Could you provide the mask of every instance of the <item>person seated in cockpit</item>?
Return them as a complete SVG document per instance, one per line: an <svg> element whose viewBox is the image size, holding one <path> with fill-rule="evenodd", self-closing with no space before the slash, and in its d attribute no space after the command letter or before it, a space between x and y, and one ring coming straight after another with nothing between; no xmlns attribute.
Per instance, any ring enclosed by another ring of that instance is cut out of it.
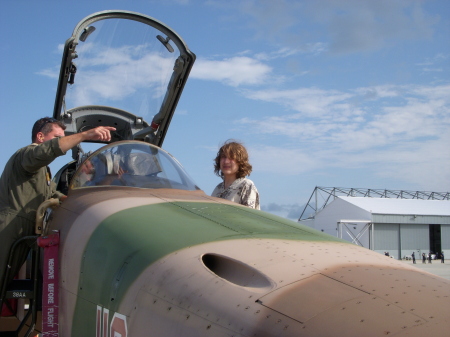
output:
<svg viewBox="0 0 450 337"><path fill-rule="evenodd" d="M125 171L121 166L117 166L116 171L110 161L110 159L102 153L90 159L86 159L80 166L81 175L84 175L85 184L83 185L90 186L113 185L124 185L124 183L120 183L116 180L120 180Z"/></svg>
<svg viewBox="0 0 450 337"><path fill-rule="evenodd" d="M129 153L123 156L117 153L113 154L110 152L102 152L84 161L81 165L79 178L85 182L81 185L88 186L101 186L110 185L142 187L148 185L150 177L155 177L158 173L163 172L155 156L151 154L142 152L137 152Z"/></svg>

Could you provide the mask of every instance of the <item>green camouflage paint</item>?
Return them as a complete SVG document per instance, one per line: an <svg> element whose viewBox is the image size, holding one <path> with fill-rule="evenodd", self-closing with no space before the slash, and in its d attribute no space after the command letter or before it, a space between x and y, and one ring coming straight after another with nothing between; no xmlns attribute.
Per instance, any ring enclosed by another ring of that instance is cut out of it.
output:
<svg viewBox="0 0 450 337"><path fill-rule="evenodd" d="M137 277L150 265L167 255L188 247L210 242L234 239L265 238L310 241L331 241L346 242L291 221L263 212L240 206L214 203L194 202L169 202L135 207L115 213L100 223L91 237L85 249L81 266L79 289L72 328L72 336L94 336L96 311L97 305L107 308L111 314L116 311L124 294Z"/></svg>

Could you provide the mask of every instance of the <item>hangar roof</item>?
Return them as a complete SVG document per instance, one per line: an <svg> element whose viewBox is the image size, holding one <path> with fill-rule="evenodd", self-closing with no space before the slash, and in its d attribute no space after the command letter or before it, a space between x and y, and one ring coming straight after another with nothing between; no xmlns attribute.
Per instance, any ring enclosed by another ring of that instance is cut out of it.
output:
<svg viewBox="0 0 450 337"><path fill-rule="evenodd" d="M433 200L411 199L376 198L370 197L353 197L339 196L338 198L365 210L373 214L394 214L403 215L407 214L416 215L429 215L450 216L450 200Z"/></svg>

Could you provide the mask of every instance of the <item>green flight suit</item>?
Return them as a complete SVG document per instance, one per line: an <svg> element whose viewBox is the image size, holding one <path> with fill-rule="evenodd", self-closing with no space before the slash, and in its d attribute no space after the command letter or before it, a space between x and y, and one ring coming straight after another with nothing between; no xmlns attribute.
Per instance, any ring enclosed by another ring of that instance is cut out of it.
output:
<svg viewBox="0 0 450 337"><path fill-rule="evenodd" d="M11 246L18 239L24 236L34 235L35 218L37 209L42 202L52 197L60 198L63 194L56 191L55 185L51 180L50 172L47 166L57 157L65 154L59 146L59 137L40 144L32 144L18 150L8 161L0 178L0 282L2 282L5 272ZM10 282L17 273L27 257L29 247L21 247L16 252L11 268L12 272L7 282Z"/></svg>

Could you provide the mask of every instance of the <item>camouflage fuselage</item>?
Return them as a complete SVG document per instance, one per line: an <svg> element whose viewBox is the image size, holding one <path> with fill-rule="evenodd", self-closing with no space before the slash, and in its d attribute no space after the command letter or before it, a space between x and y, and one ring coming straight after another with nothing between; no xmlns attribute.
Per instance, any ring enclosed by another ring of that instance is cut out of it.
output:
<svg viewBox="0 0 450 337"><path fill-rule="evenodd" d="M335 238L288 220L205 195L202 191L158 190L121 187L96 187L71 191L67 200L54 213L49 227L61 232L60 259L60 336L103 336L113 332L123 336L372 336L396 335L421 336L425 333L440 337L450 330L450 281L423 272L382 255Z"/></svg>

